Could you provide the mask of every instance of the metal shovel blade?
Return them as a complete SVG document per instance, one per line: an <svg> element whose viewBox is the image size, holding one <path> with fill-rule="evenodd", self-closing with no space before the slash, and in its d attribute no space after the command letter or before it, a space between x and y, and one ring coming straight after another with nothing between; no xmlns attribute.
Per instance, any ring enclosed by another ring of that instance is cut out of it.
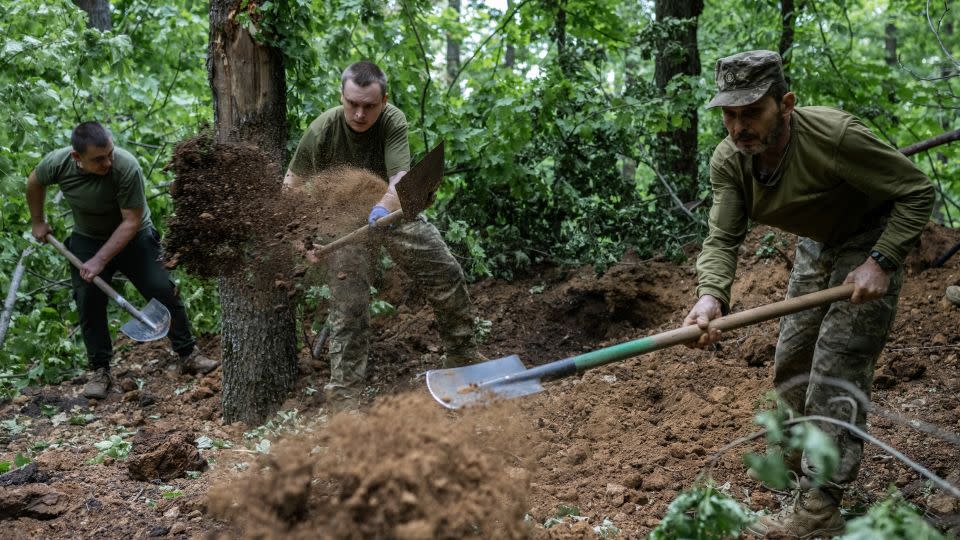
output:
<svg viewBox="0 0 960 540"><path fill-rule="evenodd" d="M121 327L121 331L126 335L132 339L139 342L146 342L161 339L167 335L171 324L171 316L169 311L164 305L154 298L145 306L141 312L146 322L139 320L134 316Z"/></svg>
<svg viewBox="0 0 960 540"><path fill-rule="evenodd" d="M507 357L468 366L428 371L426 375L427 386L432 396L443 406L452 409L458 409L466 406L485 405L497 400L514 398L541 392L543 388L538 379L515 381L506 381L490 385L490 381L495 381L509 375L522 373L527 370L517 355L512 355Z"/></svg>
<svg viewBox="0 0 960 540"><path fill-rule="evenodd" d="M429 207L434 201L436 192L443 180L444 166L444 143L442 140L436 147L425 155L407 174L402 177L395 187L403 210L404 219L408 221L416 219L418 214Z"/></svg>

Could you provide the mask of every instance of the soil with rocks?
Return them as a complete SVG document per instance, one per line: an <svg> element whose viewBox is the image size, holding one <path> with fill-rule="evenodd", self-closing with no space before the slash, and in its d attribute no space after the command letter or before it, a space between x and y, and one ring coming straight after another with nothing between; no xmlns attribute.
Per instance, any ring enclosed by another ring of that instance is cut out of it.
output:
<svg viewBox="0 0 960 540"><path fill-rule="evenodd" d="M300 352L301 381L278 415L264 426L224 425L220 417L220 371L196 378L178 374L167 343L134 344L119 340L114 390L104 401L81 401L82 378L25 393L0 406L0 461L23 453L37 465L21 483L0 488L0 538L382 537L387 538L596 538L595 528L608 519L624 538L641 538L659 523L674 496L693 485L713 455L727 443L760 429L752 422L771 386L772 363L778 328L775 320L730 332L715 350L667 349L546 384L542 393L481 410L447 411L426 397L424 372L439 367L442 352L432 311L403 274L392 269L378 285L381 297L398 307L394 315L374 317L368 384L360 411L332 414L318 392L329 373L326 358L314 359L307 343ZM590 268L569 270L545 266L516 281L485 280L469 286L479 317L492 323L480 350L491 359L517 353L528 367L678 327L694 301L694 264L627 257L600 276ZM944 299L944 287L960 283L960 255L936 269L929 264L960 239L960 232L931 225L910 260L893 331L877 365L872 397L876 406L953 431L960 431L960 309ZM859 477L843 503L853 516L897 486L933 522L944 528L958 527L960 505L883 450L867 444ZM742 310L783 299L794 239L761 227L753 230L741 250L731 309ZM960 483L960 461L955 446L872 413L869 432L954 484ZM767 490L746 476L741 458L746 451L763 451L756 441L722 454L710 473L718 486L752 508L778 510L788 496ZM191 451L165 465L155 443L163 439L193 448L208 466L190 460ZM115 436L133 443L127 458L103 457L94 445ZM583 517L544 528L563 506ZM219 357L217 336L201 339L203 353ZM146 475L137 480L129 464L136 462ZM771 234L783 249L769 250ZM153 465L141 462L154 452Z"/></svg>

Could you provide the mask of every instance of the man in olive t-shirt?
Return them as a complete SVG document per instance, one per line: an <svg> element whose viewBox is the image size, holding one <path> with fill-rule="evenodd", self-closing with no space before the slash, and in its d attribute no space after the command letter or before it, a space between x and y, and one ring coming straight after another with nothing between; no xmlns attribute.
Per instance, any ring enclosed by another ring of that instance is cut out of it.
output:
<svg viewBox="0 0 960 540"><path fill-rule="evenodd" d="M331 291L329 354L331 366L331 380L325 387L325 397L337 407L354 406L365 376L368 352L370 280L376 253L382 245L401 269L411 277L433 307L445 352L443 366L452 367L482 360L476 348L472 307L460 265L450 252L436 228L420 216L380 232L364 245L349 245L326 257L327 281ZM394 186L409 168L410 160L406 120L402 111L387 102L386 75L374 63L363 61L352 65L343 72L341 83L341 105L325 112L312 122L301 140L289 166L284 182L286 187L296 189L312 176L330 167L344 165L368 169L384 180L385 195L370 211L367 222L374 228L376 220L401 207Z"/></svg>
<svg viewBox="0 0 960 540"><path fill-rule="evenodd" d="M58 184L73 214L74 231L64 244L84 263L80 269L71 267L73 292L78 308L82 334L92 372L84 389L85 397L104 399L111 385L109 373L112 348L108 327L106 309L108 298L92 281L98 275L108 282L117 271L124 273L145 298L155 298L166 306L171 314L170 340L180 359L181 370L188 373L207 373L219 364L203 356L195 348L195 343L183 305L168 274L161 264L159 235L152 225L144 191L143 173L135 157L125 150L114 147L109 131L96 122L85 122L73 129L71 146L48 153L27 179L27 197L32 223L32 234L39 242L45 242L52 230L44 217L44 204L47 186Z"/></svg>
<svg viewBox="0 0 960 540"><path fill-rule="evenodd" d="M845 380L869 396L875 362L886 342L895 314L907 252L915 244L930 216L935 195L930 180L897 150L879 140L851 114L824 107L796 107L796 99L784 79L780 55L770 51L748 51L718 60L715 79L719 91L707 107L722 107L723 122L729 136L716 147L710 163L713 202L709 219L709 233L697 262L699 299L683 322L706 330L696 346L707 346L720 339L720 330L708 328L708 323L729 310L738 249L746 234L748 220L771 225L799 236L786 296L794 297L845 283L854 283L852 299L783 317L774 362L774 382L782 399L800 415L821 415L849 421L866 430L866 405L824 377ZM805 456L785 452L784 461L797 476L798 499L784 514L762 519L749 530L759 535L775 532L798 537L841 534L845 526L838 509L845 487L856 478L861 459L863 441L838 425L816 423L835 442L841 459L826 485L816 486L809 481L815 471Z"/></svg>

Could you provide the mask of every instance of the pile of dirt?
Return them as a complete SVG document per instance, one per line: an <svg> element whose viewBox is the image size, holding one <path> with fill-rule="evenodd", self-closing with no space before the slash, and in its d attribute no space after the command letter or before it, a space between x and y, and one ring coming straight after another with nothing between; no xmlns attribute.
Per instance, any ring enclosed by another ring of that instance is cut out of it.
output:
<svg viewBox="0 0 960 540"><path fill-rule="evenodd" d="M252 537L317 538L520 538L528 533L523 522L531 470L524 451L534 443L535 432L519 420L515 405L505 404L466 415L449 414L422 393L400 395L382 399L365 414L348 413L333 417L323 431L277 448L245 476L211 490L208 507L214 515L228 519Z"/></svg>

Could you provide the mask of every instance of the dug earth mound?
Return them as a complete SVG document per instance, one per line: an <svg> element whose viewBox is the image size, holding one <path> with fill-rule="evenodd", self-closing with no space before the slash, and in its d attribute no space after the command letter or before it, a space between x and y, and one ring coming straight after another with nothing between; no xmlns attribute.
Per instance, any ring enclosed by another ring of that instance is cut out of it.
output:
<svg viewBox="0 0 960 540"><path fill-rule="evenodd" d="M518 420L516 404L503 404L467 415L448 414L422 392L382 398L365 414L348 413L335 416L321 432L300 437L275 449L245 474L213 489L207 505L212 514L240 527L248 538L395 538L399 539L522 538L530 533L523 520L534 462L524 457L535 441L536 432L528 422Z"/></svg>

